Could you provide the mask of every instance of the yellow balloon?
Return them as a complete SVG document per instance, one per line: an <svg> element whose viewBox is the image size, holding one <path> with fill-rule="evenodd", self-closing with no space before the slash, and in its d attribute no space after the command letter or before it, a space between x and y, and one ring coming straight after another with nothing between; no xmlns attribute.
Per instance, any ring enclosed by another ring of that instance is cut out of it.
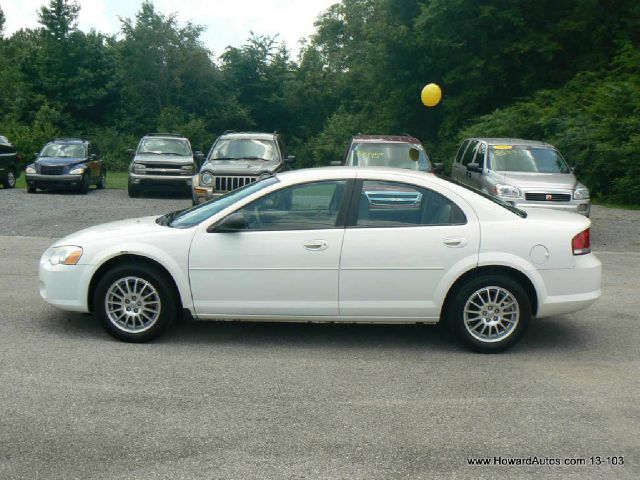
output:
<svg viewBox="0 0 640 480"><path fill-rule="evenodd" d="M438 85L434 83L430 83L425 86L422 90L421 95L421 100L424 105L428 107L432 107L437 105L440 101L442 97L442 93L441 89Z"/></svg>

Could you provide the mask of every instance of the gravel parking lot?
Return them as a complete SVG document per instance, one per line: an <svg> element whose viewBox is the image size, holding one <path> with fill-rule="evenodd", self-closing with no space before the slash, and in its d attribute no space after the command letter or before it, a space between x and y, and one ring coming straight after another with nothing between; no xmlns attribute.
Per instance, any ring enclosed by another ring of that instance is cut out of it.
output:
<svg viewBox="0 0 640 480"><path fill-rule="evenodd" d="M604 264L604 294L600 301L581 313L534 321L524 341L506 354L490 356L464 352L442 328L416 325L392 326L183 322L158 341L138 346L113 341L91 317L61 312L47 305L38 295L37 264L40 255L53 240L84 227L106 221L165 212L190 206L189 196L129 198L123 190L91 191L88 196L0 190L0 340L0 478L118 479L147 478L276 478L580 478L640 478L640 299L640 212L593 207L592 243ZM469 467L467 458L468 457L586 459L587 465ZM590 465L591 456L624 457L624 465Z"/></svg>

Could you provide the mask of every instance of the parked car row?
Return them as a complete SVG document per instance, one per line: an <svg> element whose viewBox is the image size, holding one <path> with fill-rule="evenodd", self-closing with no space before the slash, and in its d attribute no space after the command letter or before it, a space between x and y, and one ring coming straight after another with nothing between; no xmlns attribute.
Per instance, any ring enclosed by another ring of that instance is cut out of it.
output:
<svg viewBox="0 0 640 480"><path fill-rule="evenodd" d="M206 158L200 151L193 151L188 138L175 133L154 133L145 135L130 153L133 157L129 168L128 195L135 198L148 186L173 186L191 190L193 206L202 203L254 182L264 175L285 171L295 162L295 157L287 155L281 136L275 133L239 132L227 131L216 139ZM588 188L577 180L573 170L553 145L537 141L503 138L469 138L462 142L452 163L451 178L518 207L543 207L575 212L589 217L590 212L590 197ZM95 145L91 141L75 138L60 138L48 143L36 156L36 160L26 167L27 191L32 193L39 189L71 187L85 194L92 184L101 189L106 186L106 168ZM359 135L351 138L342 160L332 161L330 165L380 167L390 167L436 173L443 173L443 163L432 163L420 140L408 135ZM13 187L20 173L16 151L5 137L0 137L0 182L7 188Z"/></svg>

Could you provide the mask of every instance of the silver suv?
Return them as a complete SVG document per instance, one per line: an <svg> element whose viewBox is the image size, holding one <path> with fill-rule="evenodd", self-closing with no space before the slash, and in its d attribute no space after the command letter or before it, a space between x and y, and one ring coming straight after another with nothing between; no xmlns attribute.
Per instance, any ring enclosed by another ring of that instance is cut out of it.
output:
<svg viewBox="0 0 640 480"><path fill-rule="evenodd" d="M487 193L518 207L543 207L579 213L588 217L590 213L590 198L588 188L576 179L573 168L569 167L560 153L553 145L537 141L517 139L497 138L468 138L460 145L452 167L452 179Z"/></svg>
<svg viewBox="0 0 640 480"><path fill-rule="evenodd" d="M146 186L154 185L173 186L191 188L192 176L197 171L196 162L203 155L199 152L193 153L189 140L182 135L162 133L148 134L141 139L136 150L128 151L134 156L129 168L128 193L130 197L137 197Z"/></svg>

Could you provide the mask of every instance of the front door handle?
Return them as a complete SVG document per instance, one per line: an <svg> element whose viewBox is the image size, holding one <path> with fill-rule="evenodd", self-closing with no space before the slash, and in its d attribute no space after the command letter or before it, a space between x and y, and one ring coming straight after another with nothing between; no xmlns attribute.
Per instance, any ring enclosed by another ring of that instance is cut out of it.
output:
<svg viewBox="0 0 640 480"><path fill-rule="evenodd" d="M326 250L328 247L328 242L325 240L308 240L310 241L305 241L303 245L305 249L312 251L319 251Z"/></svg>
<svg viewBox="0 0 640 480"><path fill-rule="evenodd" d="M453 248L459 248L464 247L467 243L467 239L459 237L452 237L450 238L446 238L443 240L443 244L448 247Z"/></svg>

